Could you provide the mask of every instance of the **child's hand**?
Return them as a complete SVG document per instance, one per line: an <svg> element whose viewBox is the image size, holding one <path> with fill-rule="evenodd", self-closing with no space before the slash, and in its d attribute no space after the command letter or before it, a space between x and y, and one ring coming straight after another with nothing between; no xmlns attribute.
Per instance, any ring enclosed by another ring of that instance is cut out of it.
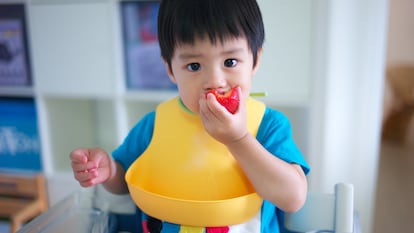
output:
<svg viewBox="0 0 414 233"><path fill-rule="evenodd" d="M237 110L240 102L240 95L239 91L237 87L233 88L229 91L225 93L220 93L217 89L213 89L207 92L207 94L212 93L215 97L218 102L227 109L230 113L234 114Z"/></svg>
<svg viewBox="0 0 414 233"><path fill-rule="evenodd" d="M213 93L209 93L201 96L199 101L200 107L200 111L199 113L203 123L205 130L213 137L217 140L224 144L234 142L242 138L248 133L246 120L245 97L244 99L239 86L235 89L240 97L240 102L238 108L234 113L230 113L226 108L219 103Z"/></svg>
<svg viewBox="0 0 414 233"><path fill-rule="evenodd" d="M98 148L94 149L83 148L73 150L70 154L71 163L75 179L79 182L82 187L88 187L105 182L110 176L111 172L111 159L107 153L103 150Z"/></svg>

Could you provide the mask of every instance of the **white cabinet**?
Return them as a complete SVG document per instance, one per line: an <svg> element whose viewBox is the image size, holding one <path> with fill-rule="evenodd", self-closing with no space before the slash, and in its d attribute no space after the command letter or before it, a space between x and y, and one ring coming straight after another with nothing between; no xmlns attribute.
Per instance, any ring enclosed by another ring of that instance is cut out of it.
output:
<svg viewBox="0 0 414 233"><path fill-rule="evenodd" d="M35 81L36 87L40 94L101 97L113 95L118 82L116 72L115 45L116 34L114 26L114 5L106 1L47 1L32 1L29 6L29 18Z"/></svg>
<svg viewBox="0 0 414 233"><path fill-rule="evenodd" d="M154 91L126 90L125 83L121 22L120 15L120 0L30 0L26 0L28 14L31 55L33 70L34 86L33 91L19 90L22 95L33 95L37 102L45 172L51 177L55 177L53 183L59 183L55 178L72 176L69 157L70 151L77 147L102 147L110 152L123 140L129 129L147 112L153 109L160 102L176 95L176 91ZM267 91L270 95L263 100L274 107L295 108L301 112L306 111L309 96L311 3L297 0L287 1L259 0L263 13L266 30L266 38L263 57L260 70L253 80L253 91ZM4 94L16 93L14 89L0 88L0 92ZM61 197L52 197L55 201ZM62 184L69 183L62 179Z"/></svg>
<svg viewBox="0 0 414 233"><path fill-rule="evenodd" d="M267 91L269 95L265 100L269 104L276 105L302 107L308 104L310 93L311 56L312 30L312 1L307 1L293 0L288 1L272 0L257 0L260 5L265 26L265 40L262 59L260 67L256 76L253 80L253 87L254 91Z"/></svg>

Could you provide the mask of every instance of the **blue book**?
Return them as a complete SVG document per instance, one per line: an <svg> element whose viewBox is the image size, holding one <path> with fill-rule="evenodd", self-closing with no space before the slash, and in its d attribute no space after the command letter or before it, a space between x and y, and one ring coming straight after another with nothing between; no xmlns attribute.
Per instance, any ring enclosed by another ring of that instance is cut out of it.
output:
<svg viewBox="0 0 414 233"><path fill-rule="evenodd" d="M17 170L42 171L42 165L40 145L40 139L38 129L36 107L35 102L33 98L0 98L0 169L7 170Z"/></svg>

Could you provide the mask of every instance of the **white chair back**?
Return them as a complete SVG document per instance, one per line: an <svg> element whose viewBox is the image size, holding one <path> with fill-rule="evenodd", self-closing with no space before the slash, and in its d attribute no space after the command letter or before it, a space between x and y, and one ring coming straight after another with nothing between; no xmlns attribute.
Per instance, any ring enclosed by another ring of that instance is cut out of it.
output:
<svg viewBox="0 0 414 233"><path fill-rule="evenodd" d="M346 233L350 233L354 232L354 193L353 184L339 183L335 185L335 192L330 194L322 193L309 192L304 206L298 211L294 213L285 213L285 226L289 231L296 232L325 232Z"/></svg>

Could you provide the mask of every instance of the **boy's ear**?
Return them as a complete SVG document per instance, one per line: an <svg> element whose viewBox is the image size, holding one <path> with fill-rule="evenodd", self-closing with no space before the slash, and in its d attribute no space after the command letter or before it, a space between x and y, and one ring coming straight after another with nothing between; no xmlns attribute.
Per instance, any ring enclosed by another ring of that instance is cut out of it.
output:
<svg viewBox="0 0 414 233"><path fill-rule="evenodd" d="M169 78L172 82L176 84L176 81L174 75L172 71L172 69L168 63L169 62L167 62L163 59L162 59L165 66L165 68L167 72Z"/></svg>
<svg viewBox="0 0 414 233"><path fill-rule="evenodd" d="M257 72L260 66L261 58L263 50L263 48L259 48L257 52L257 57L255 67L254 65L252 73L254 76Z"/></svg>

